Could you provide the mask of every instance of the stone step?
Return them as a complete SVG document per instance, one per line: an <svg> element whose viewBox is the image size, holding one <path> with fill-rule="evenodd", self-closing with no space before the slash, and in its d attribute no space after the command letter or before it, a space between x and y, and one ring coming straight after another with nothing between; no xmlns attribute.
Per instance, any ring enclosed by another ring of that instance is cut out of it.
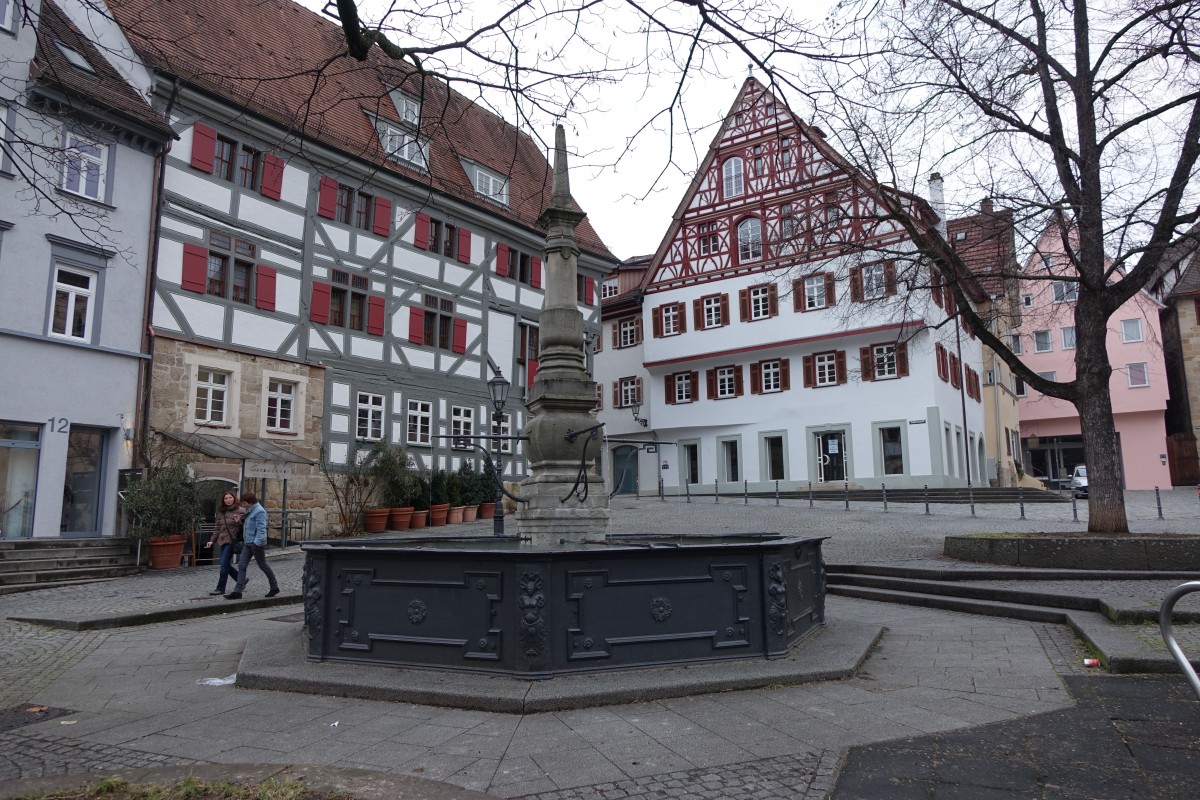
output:
<svg viewBox="0 0 1200 800"><path fill-rule="evenodd" d="M27 586L31 588L41 588L49 583L63 581L81 581L105 579L125 576L140 572L140 568L132 565L121 565L119 566L91 567L70 568L39 571L23 571L15 573L0 573L0 587Z"/></svg>
<svg viewBox="0 0 1200 800"><path fill-rule="evenodd" d="M890 603L1008 618L1059 624L1067 624L1067 610L1006 602L949 596L945 595L872 588L860 586L829 585L827 591L831 594Z"/></svg>
<svg viewBox="0 0 1200 800"><path fill-rule="evenodd" d="M38 590L113 581L125 575L120 575L102 578L84 578L72 580L54 580L35 583L4 585L0 585L0 595L12 594ZM141 570L134 569L126 574L135 574Z"/></svg>
<svg viewBox="0 0 1200 800"><path fill-rule="evenodd" d="M55 547L46 547L13 549L0 551L0 564L9 563L18 563L31 560L52 559L126 557L132 559L136 550L131 545L109 544L101 546L76 547L68 540L63 540L62 545Z"/></svg>
<svg viewBox="0 0 1200 800"><path fill-rule="evenodd" d="M5 552L44 549L53 549L62 547L81 548L119 546L129 548L135 547L135 543L130 539L122 537L94 537L90 538L57 538L35 539L0 539L0 557L4 557Z"/></svg>
<svg viewBox="0 0 1200 800"><path fill-rule="evenodd" d="M19 573L37 573L61 570L123 566L135 566L133 553L122 553L117 555L76 557L65 557L57 555L52 557L0 560L0 575Z"/></svg>
<svg viewBox="0 0 1200 800"><path fill-rule="evenodd" d="M887 489L888 503L923 503L927 499L930 504L967 504L973 501L978 504L1024 503L1028 504L1049 503L1070 503L1070 496L1043 490L1025 490L1020 494L1014 489L975 489L973 493L963 489L930 489L927 496L924 489ZM815 489L810 493L813 501L834 502L844 501L848 497L851 504L860 503L883 504L883 491L879 489ZM781 491L778 496L782 499L797 500L807 500L811 496L807 490ZM749 496L758 499L774 499L774 492L750 492ZM743 498L744 494L722 492L721 497L734 499ZM705 495L694 495L698 498Z"/></svg>
<svg viewBox="0 0 1200 800"><path fill-rule="evenodd" d="M828 586L855 587L897 591L909 594L934 595L971 600L981 600L1012 604L1091 611L1101 611L1101 604L1097 599L1080 595L1071 595L1029 591L1020 589L1006 589L935 580L919 580L910 578L827 573Z"/></svg>

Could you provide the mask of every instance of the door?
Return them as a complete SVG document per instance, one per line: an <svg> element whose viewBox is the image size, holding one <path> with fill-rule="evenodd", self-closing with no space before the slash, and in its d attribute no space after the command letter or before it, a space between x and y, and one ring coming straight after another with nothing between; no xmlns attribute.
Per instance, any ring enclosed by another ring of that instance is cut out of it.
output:
<svg viewBox="0 0 1200 800"><path fill-rule="evenodd" d="M614 494L636 494L638 482L638 448L630 446L617 447L613 452L613 478Z"/></svg>
<svg viewBox="0 0 1200 800"><path fill-rule="evenodd" d="M844 445L844 433L840 431L816 433L816 438L818 461L818 479L822 482L844 481L846 477Z"/></svg>

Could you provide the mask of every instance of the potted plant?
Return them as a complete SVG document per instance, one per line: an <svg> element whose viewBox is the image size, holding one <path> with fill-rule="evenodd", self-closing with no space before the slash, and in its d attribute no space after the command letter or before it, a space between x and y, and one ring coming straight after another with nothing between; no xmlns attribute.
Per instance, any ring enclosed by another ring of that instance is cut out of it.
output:
<svg viewBox="0 0 1200 800"><path fill-rule="evenodd" d="M413 482L414 491L412 498L414 509L410 521L410 527L414 529L425 528L429 517L429 481L422 475L415 475Z"/></svg>
<svg viewBox="0 0 1200 800"><path fill-rule="evenodd" d="M429 481L429 525L432 527L446 524L449 507L449 501L447 481L447 474L443 469L434 471Z"/></svg>
<svg viewBox="0 0 1200 800"><path fill-rule="evenodd" d="M447 498L449 505L447 522L451 524L463 523L465 507L463 499L463 484L459 472L452 472L447 475L446 481L447 489Z"/></svg>
<svg viewBox="0 0 1200 800"><path fill-rule="evenodd" d="M463 522L472 522L476 520L481 500L479 494L478 475L472 462L464 461L457 472L462 488L462 501L464 505Z"/></svg>
<svg viewBox="0 0 1200 800"><path fill-rule="evenodd" d="M476 496L479 498L478 517L482 519L489 519L494 517L495 511L496 486L493 462L489 458L481 470L475 473Z"/></svg>
<svg viewBox="0 0 1200 800"><path fill-rule="evenodd" d="M151 569L172 569L180 566L186 542L200 509L195 482L183 457L178 455L169 458L142 479L131 484L126 491L124 505L130 517L129 534L139 542L148 541Z"/></svg>
<svg viewBox="0 0 1200 800"><path fill-rule="evenodd" d="M381 505L389 510L387 528L394 530L405 530L409 527L412 513L413 475L408 454L402 446L380 442L374 447L373 472L377 482Z"/></svg>

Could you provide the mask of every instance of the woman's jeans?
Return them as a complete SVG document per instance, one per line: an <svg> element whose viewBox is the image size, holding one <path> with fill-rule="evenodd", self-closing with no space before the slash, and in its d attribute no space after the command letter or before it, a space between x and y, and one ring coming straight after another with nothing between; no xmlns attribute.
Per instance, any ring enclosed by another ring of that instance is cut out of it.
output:
<svg viewBox="0 0 1200 800"><path fill-rule="evenodd" d="M227 543L220 546L220 569L218 583L216 588L220 591L224 592L227 585L227 578L232 577L236 584L237 578L237 571L232 567L233 553L233 543Z"/></svg>
<svg viewBox="0 0 1200 800"><path fill-rule="evenodd" d="M239 558L239 569L240 577L233 592L243 593L249 578L249 564L252 557L267 578L270 590L278 590L278 584L275 576L265 557L265 547L253 545L246 541Z"/></svg>

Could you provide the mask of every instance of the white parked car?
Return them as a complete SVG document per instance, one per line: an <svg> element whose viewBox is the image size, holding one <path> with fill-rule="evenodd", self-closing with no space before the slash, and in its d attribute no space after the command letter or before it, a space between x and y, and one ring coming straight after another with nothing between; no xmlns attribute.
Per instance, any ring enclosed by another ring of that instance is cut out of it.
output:
<svg viewBox="0 0 1200 800"><path fill-rule="evenodd" d="M1088 497L1088 486L1087 467L1084 465L1077 465L1074 469L1071 479L1070 484L1072 492L1075 497Z"/></svg>

